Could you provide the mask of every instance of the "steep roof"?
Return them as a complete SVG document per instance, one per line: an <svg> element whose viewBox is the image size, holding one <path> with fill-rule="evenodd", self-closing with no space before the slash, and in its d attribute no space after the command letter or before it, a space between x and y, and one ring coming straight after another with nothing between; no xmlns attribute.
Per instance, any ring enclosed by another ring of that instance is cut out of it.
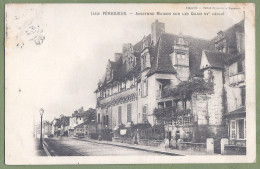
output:
<svg viewBox="0 0 260 169"><path fill-rule="evenodd" d="M224 68L225 59L228 59L234 56L231 55L226 53L214 51L204 51L208 61L211 66L215 68Z"/></svg>
<svg viewBox="0 0 260 169"><path fill-rule="evenodd" d="M153 50L154 49L150 49L150 51L154 52L154 56L155 56L152 62L151 68L147 75L148 76L149 76L155 73L168 73L175 74L176 72L176 71L173 67L170 59L169 54L172 53L172 46L171 42L173 39L166 35L168 34L163 34L160 36L159 43L155 46L158 46L158 49L156 50L157 47Z"/></svg>
<svg viewBox="0 0 260 169"><path fill-rule="evenodd" d="M242 107L241 107L233 111L227 113L223 115L223 116L227 118L230 118L237 117L235 118L240 117L245 117L246 113L246 107L244 106Z"/></svg>
<svg viewBox="0 0 260 169"><path fill-rule="evenodd" d="M151 68L147 75L149 76L155 73L167 73L174 74L177 72L172 65L169 55L173 52L173 46L178 37L177 35L166 33L162 33L159 40L155 46L151 46L147 49L149 49L149 53L151 57ZM184 36L185 41L187 41L189 45L189 56L190 72L198 76L202 76L202 73L199 68L202 50L206 49L210 49L210 41L205 40L191 37L192 36ZM122 59L118 60L117 62L113 61L109 61L114 72L113 81L121 81L125 79L128 75L133 73L136 77L140 72L140 55L143 48L143 39L133 46L134 52L133 54L136 58L136 65L132 70L128 71L126 69L126 64L122 63ZM107 82L105 75L104 75L101 81L102 85L100 86L103 87ZM151 42L151 35L147 35L146 39L149 45Z"/></svg>
<svg viewBox="0 0 260 169"><path fill-rule="evenodd" d="M237 43L236 38L236 32L244 32L244 20L243 20L238 23L232 26L225 31L224 31L227 42L227 45L228 43L230 47L233 46L231 47L236 47Z"/></svg>
<svg viewBox="0 0 260 169"><path fill-rule="evenodd" d="M140 41L136 43L133 47L133 50L136 51L142 51L143 47L143 40L140 40ZM151 45L151 35L150 33L147 37L146 35L146 39L149 45L150 43Z"/></svg>
<svg viewBox="0 0 260 169"><path fill-rule="evenodd" d="M159 43L157 45L158 47L157 54L152 63L152 66L149 72L148 71L148 76L156 72L167 73L176 73L176 71L173 67L169 56L173 51L174 40L175 41L176 41L178 37L177 35L167 33L163 33L160 37ZM211 48L210 47L210 41L205 40L197 38L194 38L190 36L183 36L184 40L188 42L189 52L189 62L190 70L191 74L196 74L194 75L199 76L203 75L199 68L200 64L201 56L203 50Z"/></svg>
<svg viewBox="0 0 260 169"><path fill-rule="evenodd" d="M201 59L203 50L207 50L206 55L210 63L214 67L223 68L223 64L227 62L232 63L237 57L245 57L232 52L232 56L228 54L224 54L219 52L214 52L215 48L216 37L211 40L206 40L189 36L182 35L184 39L188 44L189 50L189 64L190 74L194 74L196 76L204 76L200 68ZM178 40L178 35L167 33L162 33L157 44L153 44L148 47L151 58L151 67L146 76L149 76L155 73L166 73L175 74L176 72L172 64L169 56L173 51L174 42ZM133 46L133 53L136 58L136 64L134 68L128 71L126 69L126 64L122 62L122 58L116 61L117 62L110 61L113 72L113 80L107 81L105 75L101 82L101 88L108 83L115 81L122 81L128 76L133 74L137 77L140 73L141 69L140 59L141 53L143 49L143 38ZM242 21L234 25L223 32L228 43L230 48L235 51L236 45L236 32L244 32L244 19ZM151 44L151 34L145 37L148 44Z"/></svg>
<svg viewBox="0 0 260 169"><path fill-rule="evenodd" d="M225 38L229 48L233 50L231 51L227 51L231 54L236 54L238 52L236 46L237 48L236 33L237 32L244 33L244 19L230 27L224 31L219 31L224 33L224 38ZM210 50L214 50L215 48L215 44L218 40L218 36L214 37L211 41L211 45Z"/></svg>

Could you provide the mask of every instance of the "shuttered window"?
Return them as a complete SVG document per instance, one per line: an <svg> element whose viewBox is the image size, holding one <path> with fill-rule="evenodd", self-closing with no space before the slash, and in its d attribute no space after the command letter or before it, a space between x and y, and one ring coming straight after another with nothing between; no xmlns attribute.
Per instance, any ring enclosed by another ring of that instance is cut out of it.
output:
<svg viewBox="0 0 260 169"><path fill-rule="evenodd" d="M144 97L148 96L148 80L144 80L142 84L141 82L142 93L142 97Z"/></svg>
<svg viewBox="0 0 260 169"><path fill-rule="evenodd" d="M118 108L118 124L122 123L122 107L120 105Z"/></svg>
<svg viewBox="0 0 260 169"><path fill-rule="evenodd" d="M132 120L132 104L127 104L127 122L131 122Z"/></svg>
<svg viewBox="0 0 260 169"><path fill-rule="evenodd" d="M241 87L241 98L242 106L245 106L246 102L246 91L244 86L242 89Z"/></svg>
<svg viewBox="0 0 260 169"><path fill-rule="evenodd" d="M230 129L230 135L231 139L236 139L236 121L235 120L231 120Z"/></svg>
<svg viewBox="0 0 260 169"><path fill-rule="evenodd" d="M245 124L244 119L240 119L242 120L238 120L237 123L238 127L237 125L238 133L237 132L238 135L238 139L244 139L245 137Z"/></svg>
<svg viewBox="0 0 260 169"><path fill-rule="evenodd" d="M107 126L109 123L109 118L107 114L106 116L106 121L105 122Z"/></svg>
<svg viewBox="0 0 260 169"><path fill-rule="evenodd" d="M100 113L98 113L98 123L100 123ZM77 122L76 121L76 123L77 123Z"/></svg>
<svg viewBox="0 0 260 169"><path fill-rule="evenodd" d="M144 123L147 119L147 105L143 106L143 121Z"/></svg>
<svg viewBox="0 0 260 169"><path fill-rule="evenodd" d="M106 125L106 118L107 117L103 116L103 125Z"/></svg>

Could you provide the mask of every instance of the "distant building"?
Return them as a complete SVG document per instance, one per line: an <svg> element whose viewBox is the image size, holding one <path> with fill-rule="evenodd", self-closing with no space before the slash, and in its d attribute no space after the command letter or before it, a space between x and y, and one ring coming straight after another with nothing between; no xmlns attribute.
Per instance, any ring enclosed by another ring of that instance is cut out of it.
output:
<svg viewBox="0 0 260 169"><path fill-rule="evenodd" d="M79 137L85 137L86 134L87 136L87 124L86 123L82 123L74 127L74 136Z"/></svg>
<svg viewBox="0 0 260 169"><path fill-rule="evenodd" d="M59 136L62 135L64 131L68 131L70 123L70 117L68 116L60 115L60 118L56 118L52 121L51 126L52 124L52 134L57 135L55 136Z"/></svg>
<svg viewBox="0 0 260 169"><path fill-rule="evenodd" d="M84 110L82 106L81 108L75 111L74 112L70 118L70 124L68 128L69 130L69 136L73 136L75 132L74 133L74 128L78 125L83 123L84 122L84 118L85 118L87 114Z"/></svg>
<svg viewBox="0 0 260 169"><path fill-rule="evenodd" d="M42 124L43 129L43 133L44 135L49 136L52 132L52 127L50 122L48 121L43 121L43 126Z"/></svg>

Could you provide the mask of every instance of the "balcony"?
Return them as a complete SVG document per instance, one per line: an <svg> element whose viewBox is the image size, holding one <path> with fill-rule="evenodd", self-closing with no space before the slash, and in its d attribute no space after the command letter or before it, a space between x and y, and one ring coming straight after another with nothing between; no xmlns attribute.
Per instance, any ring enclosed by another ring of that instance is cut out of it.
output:
<svg viewBox="0 0 260 169"><path fill-rule="evenodd" d="M135 86L133 86L129 88L121 91L117 93L111 95L104 98L97 98L98 104L99 102L98 107L99 105L102 109L103 108L120 104L132 101L136 99L137 99L137 87Z"/></svg>
<svg viewBox="0 0 260 169"><path fill-rule="evenodd" d="M229 78L229 84L233 86L237 85L241 83L244 83L245 81L245 76L244 72L242 72L234 75L230 75Z"/></svg>

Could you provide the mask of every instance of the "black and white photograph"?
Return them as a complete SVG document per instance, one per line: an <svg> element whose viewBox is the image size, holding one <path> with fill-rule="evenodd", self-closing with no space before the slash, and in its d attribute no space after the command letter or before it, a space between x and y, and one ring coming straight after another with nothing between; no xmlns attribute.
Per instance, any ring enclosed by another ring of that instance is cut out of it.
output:
<svg viewBox="0 0 260 169"><path fill-rule="evenodd" d="M212 3L188 4L148 4L93 4L5 4L5 164L125 164L182 163L250 163L255 162L256 153L255 74L255 9L253 4Z"/></svg>

